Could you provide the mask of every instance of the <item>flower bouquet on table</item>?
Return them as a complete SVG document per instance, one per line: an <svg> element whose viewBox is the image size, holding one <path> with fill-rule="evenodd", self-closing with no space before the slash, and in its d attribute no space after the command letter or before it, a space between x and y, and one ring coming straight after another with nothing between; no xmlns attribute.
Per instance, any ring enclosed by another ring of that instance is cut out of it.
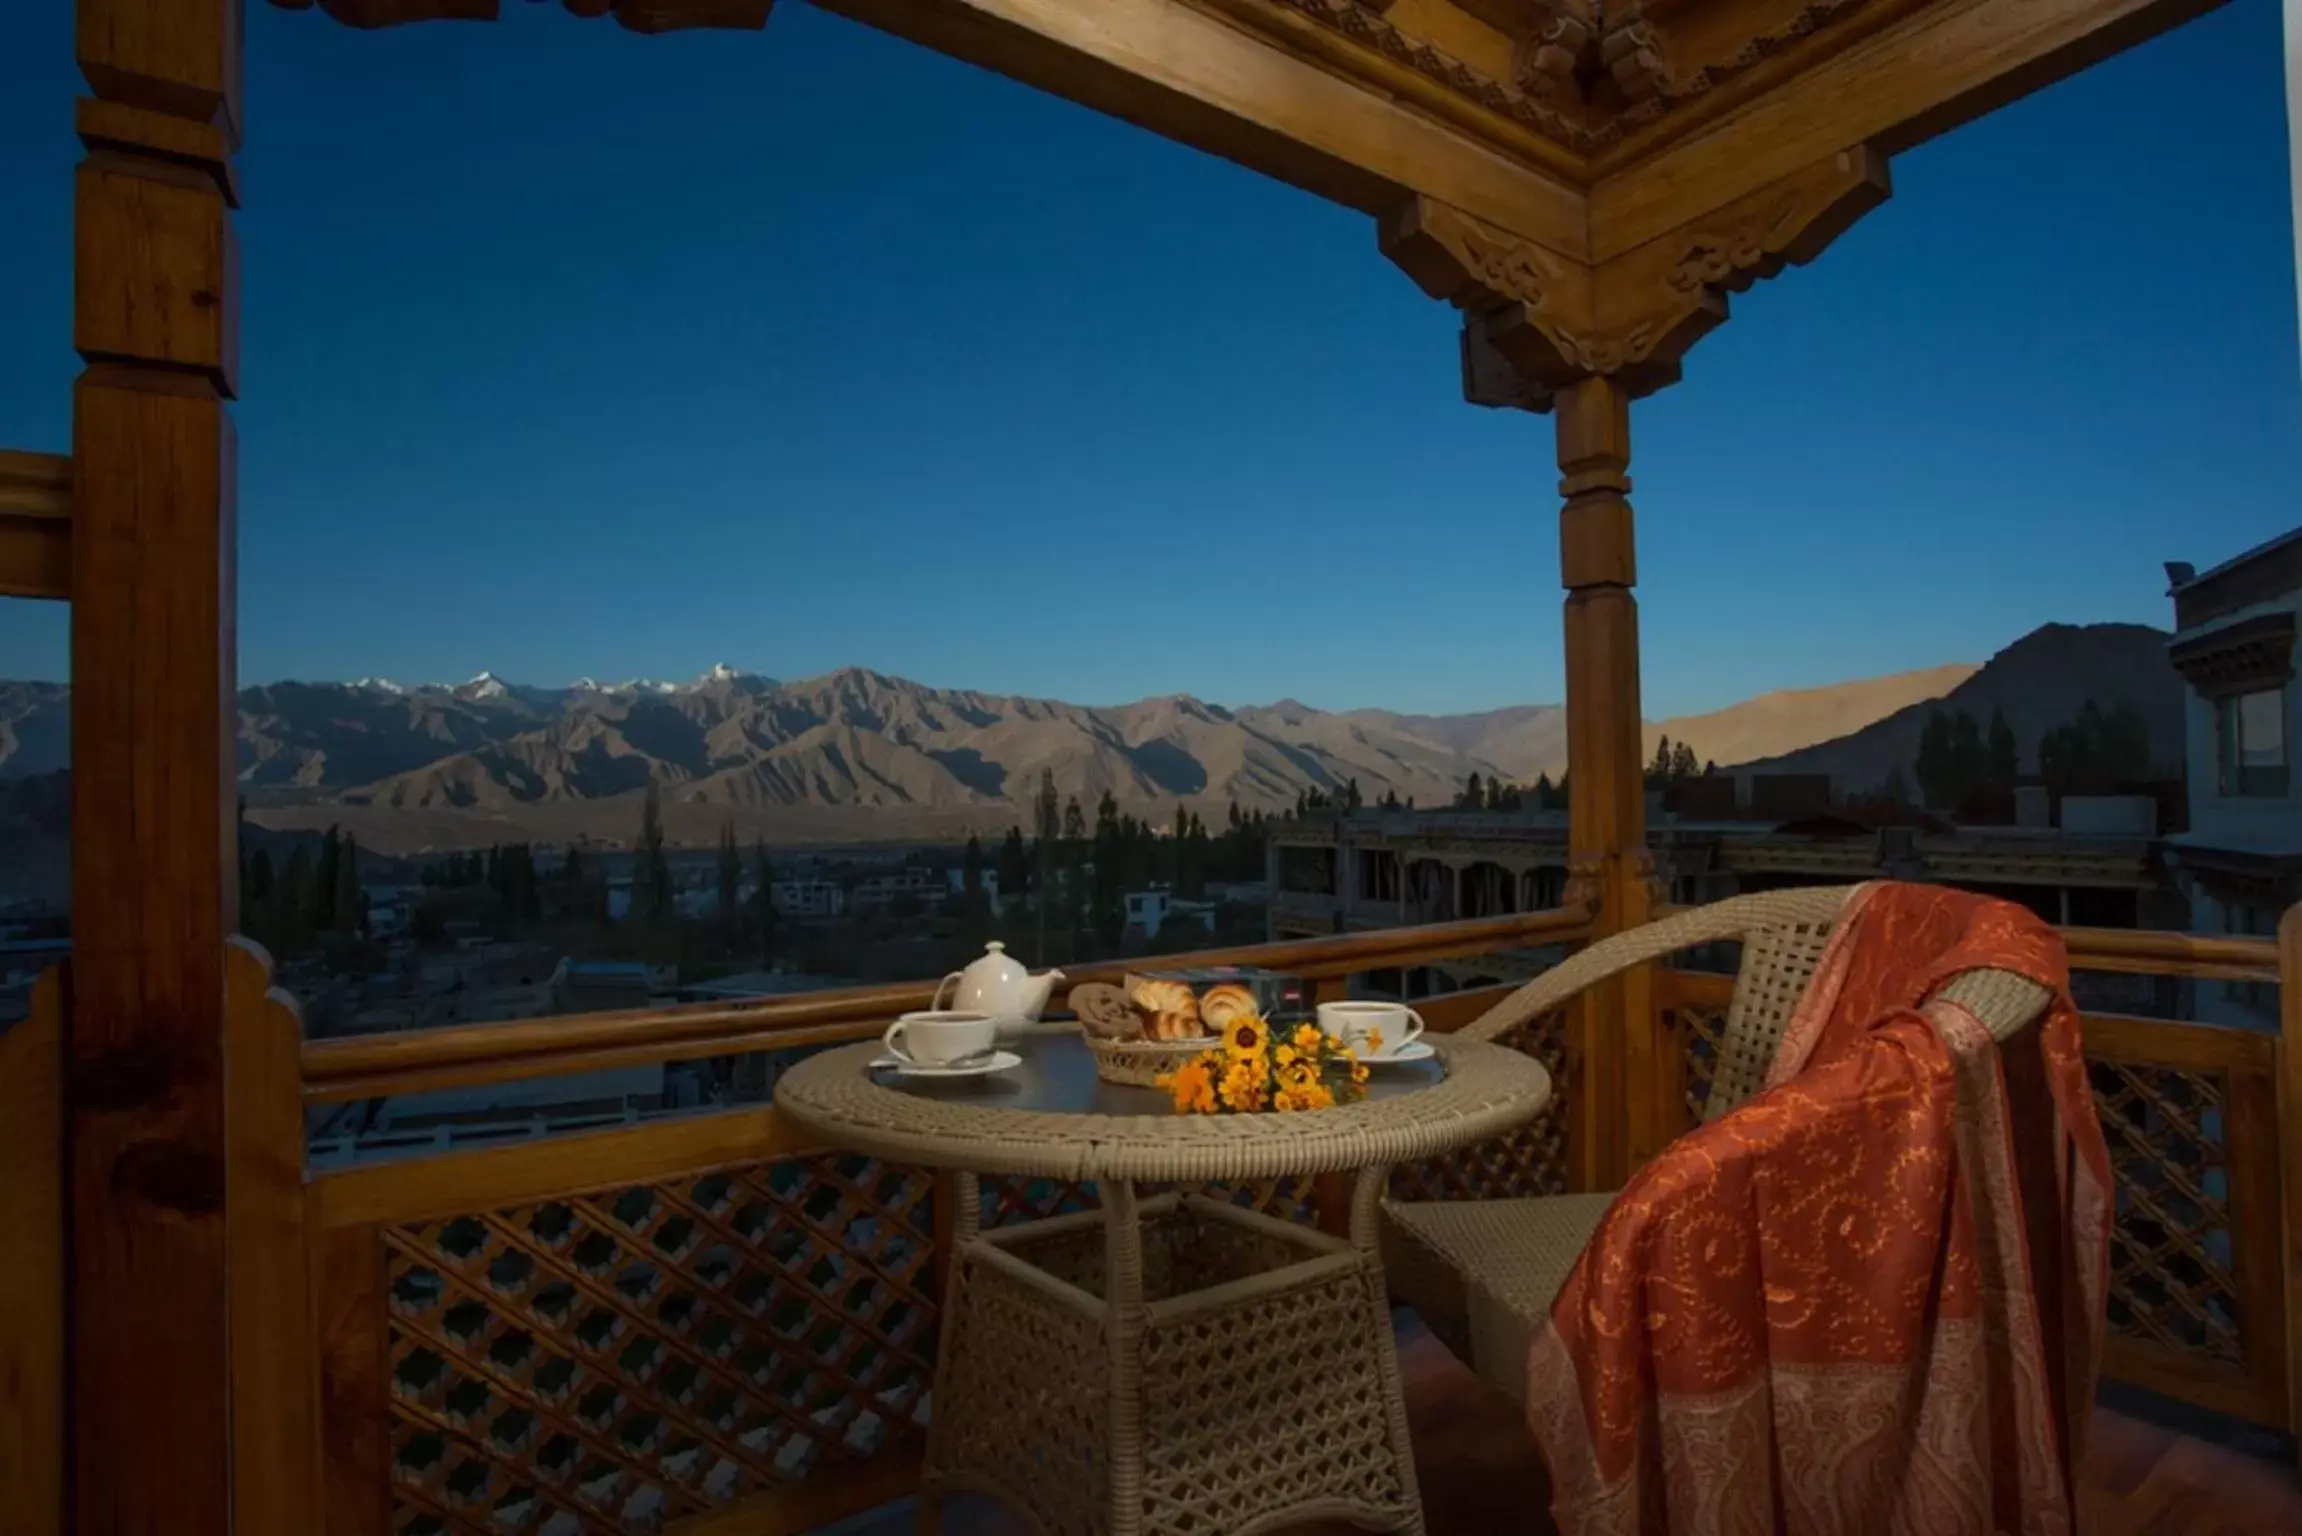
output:
<svg viewBox="0 0 2302 1536"><path fill-rule="evenodd" d="M1275 1027L1257 1013L1243 1013L1226 1022L1217 1044L1160 1077L1157 1084L1170 1094L1178 1112L1206 1114L1309 1111L1364 1098L1368 1072L1350 1046L1322 1032L1314 1022Z"/></svg>

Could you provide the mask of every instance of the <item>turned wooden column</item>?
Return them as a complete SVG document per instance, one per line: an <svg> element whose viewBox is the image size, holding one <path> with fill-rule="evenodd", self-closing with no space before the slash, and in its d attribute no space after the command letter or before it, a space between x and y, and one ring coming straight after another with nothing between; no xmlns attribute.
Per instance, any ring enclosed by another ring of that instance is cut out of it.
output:
<svg viewBox="0 0 2302 1536"><path fill-rule="evenodd" d="M74 344L87 365L74 387L71 601L73 922L66 1110L69 1151L72 1528L85 1536L221 1536L232 1528L227 1317L225 1061L226 945L236 907L234 757L234 441L226 403L235 389L237 260L230 220L230 155L237 137L241 10L236 0L77 0L77 60L93 96L77 103L85 155L75 182Z"/></svg>
<svg viewBox="0 0 2302 1536"><path fill-rule="evenodd" d="M1634 928L1650 918L1652 867L1646 840L1634 523L1629 494L1629 394L1616 378L1596 374L1566 386L1555 397L1557 452L1561 474L1561 577L1565 588L1564 657L1568 747L1569 854L1566 901L1594 905L1599 937ZM1592 992L1569 1022L1570 1044L1580 1067L1580 1103L1571 1136L1588 1188L1611 1188L1668 1140L1652 1111L1661 1070L1652 968L1644 967Z"/></svg>

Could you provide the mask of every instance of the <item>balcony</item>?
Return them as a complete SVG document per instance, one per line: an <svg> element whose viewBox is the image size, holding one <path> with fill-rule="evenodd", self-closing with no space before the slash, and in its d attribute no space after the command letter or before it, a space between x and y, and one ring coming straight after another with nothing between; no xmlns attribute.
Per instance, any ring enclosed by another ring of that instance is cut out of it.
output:
<svg viewBox="0 0 2302 1536"><path fill-rule="evenodd" d="M801 1531L883 1504L911 1486L936 1350L937 1284L960 1219L951 1185L919 1169L828 1152L760 1106L485 1146L406 1147L394 1160L312 1161L306 1111L346 1099L860 1040L926 985L360 1039L309 1040L263 955L232 935L238 505L240 359L237 149L266 119L243 100L244 17L236 0L76 0L77 101L71 342L87 366L72 386L70 454L0 451L0 594L71 602L74 953L0 1042L0 1519L32 1535L142 1536ZM1553 417L1570 815L1524 835L1560 853L1561 890L1504 903L1400 880L1395 913L1422 923L1200 955L1295 970L1333 996L1358 975L1536 952L1637 929L1659 904L1641 775L1638 605L1630 473L1632 404L1672 384L1734 295L1814 259L1889 195L1888 156L2196 15L2192 0L1915 0L1889 7L1742 3L1551 9L1510 0L1095 0L827 0L829 8L1270 176L1364 216L1360 236L1462 324L1448 383L1472 403ZM2302 1396L2302 1075L2301 917L2276 942L2071 930L2081 970L2282 990L2275 1032L2098 1012L2086 1021L2092 1072L2120 1176L2111 1373L2168 1400L2290 1434ZM1681 1126L1714 1065L1725 983L1683 967L1634 1016L1538 1019L1518 1043L1556 1068L1557 1108L1476 1155L1401 1170L1402 1185L1491 1194L1614 1188L1627 1171L1625 1113ZM565 0L635 32L766 25L773 0ZM493 17L497 0L322 0L311 26ZM983 1219L1000 1224L1094 1200L1095 1190L1026 1179L990 1188ZM1285 1221L1333 1221L1334 1188L1273 1184L1228 1193ZM1459 1028L1500 994L1475 987L1426 1004L1433 1028ZM1322 913L1351 930L1368 918L1351 897Z"/></svg>
<svg viewBox="0 0 2302 1536"><path fill-rule="evenodd" d="M770 1108L749 1106L478 1149L439 1150L323 1167L307 1163L305 1107L350 1099L746 1052L796 1052L872 1036L890 1013L927 1003L929 985L867 988L764 1002L308 1041L260 952L240 944L231 955L229 1045L255 1069L235 1081L233 1176L249 1194L233 1240L233 1314L262 1325L236 1332L232 1415L267 1478L252 1486L294 1529L322 1509L330 1532L807 1530L902 1498L915 1475L936 1353L937 1282L953 1227L949 1180L927 1171L813 1148ZM2094 1086L2119 1181L2108 1375L2163 1400L2290 1432L2288 1326L2298 1275L2283 1224L2302 1133L2280 1095L2295 1043L2286 1035L2099 1012L2084 1021ZM1394 1188L1501 1196L1613 1187L1599 1105L1571 1086L1591 1079L1563 1016L1550 1016L1514 1042L1548 1062L1565 1091L1555 1111L1490 1147L1396 1173ZM1585 912L1551 912L1206 952L1182 962L1259 964L1301 975L1331 998L1366 972L1580 945L1593 930ZM1676 968L1661 973L1656 1014L1588 1036L1597 1052L1627 1051L1642 1031L1669 1080L1628 1089L1665 1096L1688 1127L1707 1088L1732 979ZM2279 942L2069 929L2064 938L2081 973L2273 984L2283 979ZM0 1039L0 1084L33 1105L57 1090L67 977L41 986L32 1018ZM33 1404L61 1402L60 1362L33 1306L0 1317L0 1353ZM993 1226L1086 1207L1095 1190L1046 1180L985 1181L983 1220ZM1510 1440L1427 1342L1408 1348L1419 1413L1487 1413L1490 1449ZM1333 1223L1335 1192L1307 1179L1224 1191L1289 1222ZM1460 1028L1509 990L1498 986L1425 1001L1432 1029ZM61 1240L59 1209L15 1211L14 1231L37 1252ZM11 1189L63 1176L16 1145ZM2302 957L2302 920L2294 921L2284 967Z"/></svg>

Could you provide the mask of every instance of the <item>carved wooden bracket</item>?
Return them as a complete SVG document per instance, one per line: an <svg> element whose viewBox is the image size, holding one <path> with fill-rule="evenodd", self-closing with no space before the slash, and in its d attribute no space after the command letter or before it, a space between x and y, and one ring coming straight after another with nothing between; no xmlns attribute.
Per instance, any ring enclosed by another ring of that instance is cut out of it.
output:
<svg viewBox="0 0 2302 1536"><path fill-rule="evenodd" d="M1545 410L1557 389L1591 374L1613 376L1634 396L1675 383L1686 350L1728 316L1727 296L1813 257L1890 193L1885 157L1867 145L1820 160L1685 226L1594 267L1424 197L1413 200L1381 223L1381 249L1427 292L1465 311L1463 353L1466 396L1476 403Z"/></svg>

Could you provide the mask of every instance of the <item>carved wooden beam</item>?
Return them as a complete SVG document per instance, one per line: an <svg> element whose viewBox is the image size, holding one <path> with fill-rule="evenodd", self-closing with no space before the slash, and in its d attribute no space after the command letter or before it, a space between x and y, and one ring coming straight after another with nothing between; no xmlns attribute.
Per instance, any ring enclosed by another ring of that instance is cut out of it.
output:
<svg viewBox="0 0 2302 1536"><path fill-rule="evenodd" d="M1911 10L1877 2L1892 19L1842 46L1816 39L1826 58L1790 48L1672 110L1596 157L1591 195L1591 244L1595 258L1606 261L1720 211L1819 160L1869 144L1890 155L1996 108L2211 9L2221 0L1940 0ZM1836 12L1833 0L1817 0L1817 10Z"/></svg>
<svg viewBox="0 0 2302 1536"><path fill-rule="evenodd" d="M1631 396L1643 395L1676 381L1686 349L1726 319L1728 295L1812 258L1863 214L1886 199L1889 185L1884 155L1861 146L1813 163L1721 209L1597 266L1585 265L1426 198L1404 204L1382 222L1381 249L1430 295L1464 310L1463 364L1466 396L1477 403L1545 410L1556 392L1586 377L1611 377Z"/></svg>
<svg viewBox="0 0 2302 1536"><path fill-rule="evenodd" d="M571 15L594 17L612 14L626 29L647 34L702 28L757 30L765 25L774 0L562 0ZM318 0L319 7L340 23L366 29L437 20L495 20L500 12L500 0ZM310 9L315 0L271 0L281 9Z"/></svg>
<svg viewBox="0 0 2302 1536"><path fill-rule="evenodd" d="M70 595L70 501L71 461L66 456L0 450L0 595L63 600Z"/></svg>

